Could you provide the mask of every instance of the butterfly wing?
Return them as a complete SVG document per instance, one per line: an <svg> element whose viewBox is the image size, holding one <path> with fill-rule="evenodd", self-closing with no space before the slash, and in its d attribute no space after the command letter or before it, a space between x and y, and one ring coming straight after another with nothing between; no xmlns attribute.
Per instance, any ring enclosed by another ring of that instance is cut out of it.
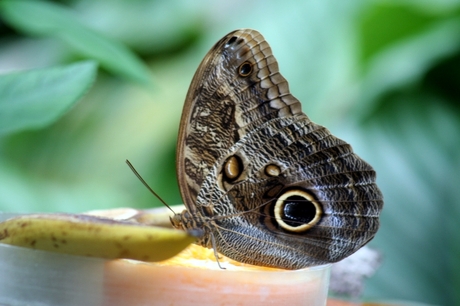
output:
<svg viewBox="0 0 460 306"><path fill-rule="evenodd" d="M293 269L340 260L357 250L374 236L379 226L378 217L383 204L382 196L375 182L375 171L355 154L347 143L331 135L327 129L312 122L302 111L299 101L290 94L288 84L279 72L277 63L268 44L258 31L244 29L230 33L218 42L207 54L195 75L188 93L182 117L178 143L178 176L183 198L191 216L206 224L208 236L201 243L208 246L212 235L219 252L242 262Z"/></svg>

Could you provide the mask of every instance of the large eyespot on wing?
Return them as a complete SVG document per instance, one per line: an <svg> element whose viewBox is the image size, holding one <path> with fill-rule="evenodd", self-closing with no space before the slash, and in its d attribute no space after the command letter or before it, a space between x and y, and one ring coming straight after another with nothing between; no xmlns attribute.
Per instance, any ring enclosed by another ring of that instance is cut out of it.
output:
<svg viewBox="0 0 460 306"><path fill-rule="evenodd" d="M322 208L318 201L308 192L300 188L288 190L279 196L274 206L274 216L278 226L288 232L297 233L301 233L311 228L318 223L322 215Z"/></svg>

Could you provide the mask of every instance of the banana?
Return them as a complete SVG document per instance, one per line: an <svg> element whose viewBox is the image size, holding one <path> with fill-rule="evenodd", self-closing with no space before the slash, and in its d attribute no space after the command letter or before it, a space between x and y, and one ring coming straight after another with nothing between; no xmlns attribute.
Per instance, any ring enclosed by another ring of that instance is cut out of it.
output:
<svg viewBox="0 0 460 306"><path fill-rule="evenodd" d="M0 223L0 242L13 245L48 251L77 255L97 257L109 259L123 258L147 261L161 261L173 257L197 239L187 232L155 226L148 226L131 222L118 221L106 218L81 214L34 214L12 218Z"/></svg>

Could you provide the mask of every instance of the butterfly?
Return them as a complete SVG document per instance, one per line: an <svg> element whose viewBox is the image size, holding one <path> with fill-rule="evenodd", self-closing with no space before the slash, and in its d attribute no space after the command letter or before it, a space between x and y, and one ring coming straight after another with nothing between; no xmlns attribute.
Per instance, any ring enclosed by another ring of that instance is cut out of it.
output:
<svg viewBox="0 0 460 306"><path fill-rule="evenodd" d="M295 269L336 262L352 254L373 238L379 227L379 216L383 206L383 196L375 182L376 174L371 166L355 154L349 144L331 134L326 128L311 121L302 111L300 102L290 93L287 81L279 72L278 65L269 45L259 32L248 28L231 32L218 41L206 55L196 71L187 94L181 119L177 147L177 177L186 209L172 218L173 226L184 230L199 229L203 234L195 243L211 248L228 257L243 263L288 269Z"/></svg>

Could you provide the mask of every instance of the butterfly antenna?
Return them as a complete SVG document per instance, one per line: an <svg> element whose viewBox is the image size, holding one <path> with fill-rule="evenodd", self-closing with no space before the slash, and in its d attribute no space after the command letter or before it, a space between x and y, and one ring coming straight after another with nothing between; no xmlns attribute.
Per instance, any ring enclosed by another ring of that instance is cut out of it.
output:
<svg viewBox="0 0 460 306"><path fill-rule="evenodd" d="M175 214L175 213L169 205L152 189L142 177L130 162L129 160L126 160L126 162L129 167L136 176L143 184L157 199L161 201L163 205L167 207L169 210Z"/></svg>

